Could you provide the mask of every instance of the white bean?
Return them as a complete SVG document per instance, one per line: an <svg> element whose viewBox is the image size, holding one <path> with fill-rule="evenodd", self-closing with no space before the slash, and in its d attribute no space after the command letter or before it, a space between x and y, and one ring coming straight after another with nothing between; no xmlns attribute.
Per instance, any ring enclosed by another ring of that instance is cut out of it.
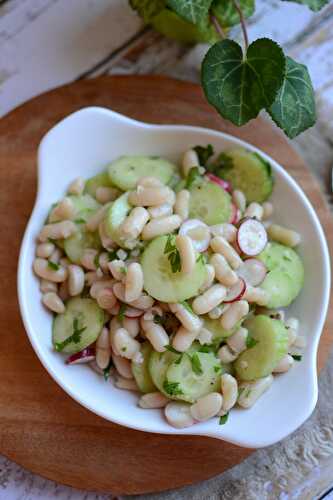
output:
<svg viewBox="0 0 333 500"><path fill-rule="evenodd" d="M229 243L231 243L235 242L237 233L237 229L233 224L227 223L223 223L216 225L210 226L210 231L213 236L221 236L226 239Z"/></svg>
<svg viewBox="0 0 333 500"><path fill-rule="evenodd" d="M300 242L301 238L300 234L295 231L288 229L276 224L273 224L268 227L267 232L269 237L273 240L289 247L293 247L297 246Z"/></svg>
<svg viewBox="0 0 333 500"><path fill-rule="evenodd" d="M174 207L174 212L181 217L182 221L188 219L189 213L190 192L188 190L184 189L183 189L176 194L176 199Z"/></svg>
<svg viewBox="0 0 333 500"><path fill-rule="evenodd" d="M210 319L216 319L220 318L224 310L224 306L217 306L212 309L212 310L208 312L208 315Z"/></svg>
<svg viewBox="0 0 333 500"><path fill-rule="evenodd" d="M45 258L47 259L52 254L55 249L55 245L53 243L47 242L46 243L42 243L38 245L37 244L36 252L36 256L41 258Z"/></svg>
<svg viewBox="0 0 333 500"><path fill-rule="evenodd" d="M174 195L170 188L166 186L156 187L148 187L138 186L136 190L129 193L128 199L129 203L135 206L149 207L163 204L169 202L171 198L171 193Z"/></svg>
<svg viewBox="0 0 333 500"><path fill-rule="evenodd" d="M130 380L117 375L116 374L115 381L115 386L120 389L138 392L140 392L136 382L134 379Z"/></svg>
<svg viewBox="0 0 333 500"><path fill-rule="evenodd" d="M205 421L217 415L222 407L223 399L222 394L215 392L209 394L198 399L196 403L195 403L190 407L190 411L193 418L198 421Z"/></svg>
<svg viewBox="0 0 333 500"><path fill-rule="evenodd" d="M106 224L106 220L104 220L99 224L98 229L99 235L102 245L103 248L110 251L114 249L114 243L112 239L110 237L107 231Z"/></svg>
<svg viewBox="0 0 333 500"><path fill-rule="evenodd" d="M199 315L205 314L213 309L222 302L225 297L227 293L227 289L223 285L219 284L216 284L212 286L201 295L197 296L194 300L192 304L192 308L195 313Z"/></svg>
<svg viewBox="0 0 333 500"><path fill-rule="evenodd" d="M101 291L100 290L107 288L112 288L114 284L114 281L110 279L100 279L102 280L95 281L92 285L90 289L90 294L92 298L96 299L97 298L97 294Z"/></svg>
<svg viewBox="0 0 333 500"><path fill-rule="evenodd" d="M59 261L60 265L62 265L62 266L67 268L71 263L71 261L66 257L61 257Z"/></svg>
<svg viewBox="0 0 333 500"><path fill-rule="evenodd" d="M167 216L172 215L173 211L172 207L169 203L166 203L152 207L149 207L148 210L149 214L152 219L156 219Z"/></svg>
<svg viewBox="0 0 333 500"><path fill-rule="evenodd" d="M90 217L88 219L86 223L86 227L88 231L93 232L95 232L98 228L100 224L103 220L105 217L106 213L111 205L111 202L103 206L102 206L102 207Z"/></svg>
<svg viewBox="0 0 333 500"><path fill-rule="evenodd" d="M155 351L162 352L166 351L165 346L169 344L169 337L165 330L160 324L156 324L152 321L146 321L141 323L144 327L145 335L152 345Z"/></svg>
<svg viewBox="0 0 333 500"><path fill-rule="evenodd" d="M294 363L294 360L292 356L288 354L284 356L275 367L273 371L273 373L282 373L286 372L291 368Z"/></svg>
<svg viewBox="0 0 333 500"><path fill-rule="evenodd" d="M109 314L112 316L116 316L118 315L120 310L120 306L119 302L116 302L116 303L113 307L108 310Z"/></svg>
<svg viewBox="0 0 333 500"><path fill-rule="evenodd" d="M144 176L139 179L137 183L137 186L148 187L161 187L164 185L163 184L160 179L156 178L158 177L148 176Z"/></svg>
<svg viewBox="0 0 333 500"><path fill-rule="evenodd" d="M221 318L221 323L222 327L226 330L231 330L242 318L248 314L249 310L249 306L248 302L244 300L240 300L231 304L229 308L224 312Z"/></svg>
<svg viewBox="0 0 333 500"><path fill-rule="evenodd" d="M55 239L53 240L61 239L65 239L71 236L76 233L77 227L74 222L68 220L59 222L45 225L40 232L38 237L41 242L45 242L49 239Z"/></svg>
<svg viewBox="0 0 333 500"><path fill-rule="evenodd" d="M33 270L37 276L46 280L58 283L65 281L67 278L67 269L61 266L56 270L52 269L49 265L49 263L47 260L40 258L35 258L33 265Z"/></svg>
<svg viewBox="0 0 333 500"><path fill-rule="evenodd" d="M105 275L109 273L109 257L107 252L102 252L99 256L99 266Z"/></svg>
<svg viewBox="0 0 333 500"><path fill-rule="evenodd" d="M220 236L216 236L211 240L210 245L214 252L222 254L225 258L230 266L234 269L238 269L242 263L242 260L234 248L229 244L227 240Z"/></svg>
<svg viewBox="0 0 333 500"><path fill-rule="evenodd" d="M85 282L85 275L83 270L80 266L72 264L68 266L68 286L69 294L72 296L80 295L83 290Z"/></svg>
<svg viewBox="0 0 333 500"><path fill-rule="evenodd" d="M245 195L242 191L238 190L234 190L232 194L232 199L236 206L242 213L245 211L246 207L246 199Z"/></svg>
<svg viewBox="0 0 333 500"><path fill-rule="evenodd" d="M103 309L109 310L110 309L115 305L117 301L115 296L112 290L112 288L102 288L97 291L96 296L96 300L99 306Z"/></svg>
<svg viewBox="0 0 333 500"><path fill-rule="evenodd" d="M238 356L238 354L231 351L228 345L224 345L219 349L218 354L218 356L220 360L224 363L230 363L234 361Z"/></svg>
<svg viewBox="0 0 333 500"><path fill-rule="evenodd" d="M123 357L119 356L115 355L117 354L112 353L112 360L115 367L120 376L127 379L133 379L133 375L131 366L131 362L127 359Z"/></svg>
<svg viewBox="0 0 333 500"><path fill-rule="evenodd" d="M150 296L144 293L139 298L131 302L131 306L144 311L152 307L154 303L154 299Z"/></svg>
<svg viewBox="0 0 333 500"><path fill-rule="evenodd" d="M168 404L169 400L165 395L159 392L154 392L152 393L147 393L142 396L139 400L138 404L141 408L148 409L156 409L163 408Z"/></svg>
<svg viewBox="0 0 333 500"><path fill-rule="evenodd" d="M272 203L268 202L264 202L262 205L263 210L263 214L262 219L267 220L265 219L269 219L272 215L274 211L274 209Z"/></svg>
<svg viewBox="0 0 333 500"><path fill-rule="evenodd" d="M118 282L113 285L113 292L114 294L120 302L126 303L125 294L125 287L124 283L123 283Z"/></svg>
<svg viewBox="0 0 333 500"><path fill-rule="evenodd" d="M255 303L261 306L265 306L268 302L270 297L269 298L269 293L265 290L259 287L253 287L247 284L245 293L243 297L245 301L246 300L251 303Z"/></svg>
<svg viewBox="0 0 333 500"><path fill-rule="evenodd" d="M264 213L263 207L259 204L255 202L253 202L249 204L244 213L244 217L256 218L258 220L262 220L263 216L263 211Z"/></svg>
<svg viewBox="0 0 333 500"><path fill-rule="evenodd" d="M98 251L94 249L88 248L86 248L83 252L82 256L80 261L83 267L88 270L92 270L93 271L97 269L96 262L98 254Z"/></svg>
<svg viewBox="0 0 333 500"><path fill-rule="evenodd" d="M214 267L215 273L215 278L223 285L230 287L237 283L239 279L237 275L230 267L225 257L217 253L215 253L210 259L210 264Z"/></svg>
<svg viewBox="0 0 333 500"><path fill-rule="evenodd" d="M207 329L202 327L197 336L197 338L201 345L206 344L211 344L213 340L213 333Z"/></svg>
<svg viewBox="0 0 333 500"><path fill-rule="evenodd" d="M164 411L166 419L170 425L176 428L184 428L192 426L194 424L194 420L191 414L190 409L190 405L182 402L177 402L173 401L168 403Z"/></svg>
<svg viewBox="0 0 333 500"><path fill-rule="evenodd" d="M200 166L199 159L198 155L194 149L190 149L183 154L182 163L182 172L185 178L187 176L189 172L192 167L198 167Z"/></svg>
<svg viewBox="0 0 333 500"><path fill-rule="evenodd" d="M177 235L175 242L176 247L179 253L181 264L181 272L187 274L193 272L196 262L196 256L192 241L190 237L181 235Z"/></svg>
<svg viewBox="0 0 333 500"><path fill-rule="evenodd" d="M119 355L128 359L132 359L135 354L140 350L140 343L131 337L127 330L123 328L118 328L115 332L112 339L112 348L114 344L114 352Z"/></svg>
<svg viewBox="0 0 333 500"><path fill-rule="evenodd" d="M110 262L109 261L108 267L110 272L115 279L119 281L123 281L125 278L127 272L127 268L126 263L122 260L115 259Z"/></svg>
<svg viewBox="0 0 333 500"><path fill-rule="evenodd" d="M85 273L85 282L88 287L92 286L95 282L100 281L100 279L97 274L96 271L90 271Z"/></svg>
<svg viewBox="0 0 333 500"><path fill-rule="evenodd" d="M54 292L48 292L44 294L43 293L42 300L43 304L49 309L54 312L60 314L65 312L65 306L63 302L59 296Z"/></svg>
<svg viewBox="0 0 333 500"><path fill-rule="evenodd" d="M53 292L57 293L58 288L56 283L45 279L41 279L40 284L40 290L42 293Z"/></svg>
<svg viewBox="0 0 333 500"><path fill-rule="evenodd" d="M142 232L141 236L143 240L149 240L154 238L160 235L171 233L175 230L178 229L182 222L181 218L177 215L173 215L157 219L154 219L147 223Z"/></svg>
<svg viewBox="0 0 333 500"><path fill-rule="evenodd" d="M227 344L232 351L238 354L242 352L247 348L246 343L248 335L248 331L245 327L240 327L235 333L226 340Z"/></svg>
<svg viewBox="0 0 333 500"><path fill-rule="evenodd" d="M138 299L142 294L144 281L143 276L143 272L142 268L140 264L134 262L129 265L127 271L125 279L125 296L126 302L131 302Z"/></svg>
<svg viewBox="0 0 333 500"><path fill-rule="evenodd" d="M75 208L73 203L71 199L67 197L66 197L58 203L52 210L50 214L48 219L50 223L56 222L64 220L70 220L74 218L75 214Z"/></svg>
<svg viewBox="0 0 333 500"><path fill-rule="evenodd" d="M221 391L223 396L222 411L226 413L236 404L238 396L238 384L236 379L231 375L226 373L221 376Z"/></svg>
<svg viewBox="0 0 333 500"><path fill-rule="evenodd" d="M144 227L150 218L149 213L145 208L141 207L135 207L126 218L120 228L120 231L124 238L130 239L134 239L138 238Z"/></svg>
<svg viewBox="0 0 333 500"><path fill-rule="evenodd" d="M132 338L134 338L139 334L140 328L139 320L138 318L134 318L124 317L123 322L123 326L128 332Z"/></svg>
<svg viewBox="0 0 333 500"><path fill-rule="evenodd" d="M183 304L179 303L169 303L170 310L171 310L184 327L186 329L190 331L194 331L199 332L202 326L202 320L196 315L188 310Z"/></svg>
<svg viewBox="0 0 333 500"><path fill-rule="evenodd" d="M104 186L101 186L96 189L95 197L98 202L102 204L105 204L109 202L113 201L119 196L120 192L118 189Z"/></svg>
<svg viewBox="0 0 333 500"><path fill-rule="evenodd" d="M215 277L215 269L212 265L208 264L207 263L205 267L206 271L206 278L204 282L200 288L200 293L202 293L209 288L213 284Z"/></svg>
<svg viewBox="0 0 333 500"><path fill-rule="evenodd" d="M53 263L58 264L63 255L61 249L57 248L55 248L48 260Z"/></svg>
<svg viewBox="0 0 333 500"><path fill-rule="evenodd" d="M110 361L111 355L111 349L109 339L109 334L107 328L103 328L100 334L97 339L96 344L96 362L99 367L103 370L108 366Z"/></svg>
<svg viewBox="0 0 333 500"><path fill-rule="evenodd" d="M267 391L273 382L273 376L269 374L269 376L259 379L254 382L244 382L239 385L239 395L237 404L244 408L249 408L254 405L254 404L265 391Z"/></svg>
<svg viewBox="0 0 333 500"><path fill-rule="evenodd" d="M69 185L68 189L68 193L75 195L81 195L83 192L85 185L85 181L82 177L78 177Z"/></svg>
<svg viewBox="0 0 333 500"><path fill-rule="evenodd" d="M172 342L172 346L179 352L184 352L188 350L191 346L193 342L196 338L199 332L195 331L191 331L187 330L182 326L180 326L175 335Z"/></svg>
<svg viewBox="0 0 333 500"><path fill-rule="evenodd" d="M65 302L70 298L68 287L68 279L60 284L58 291L58 294L62 301Z"/></svg>

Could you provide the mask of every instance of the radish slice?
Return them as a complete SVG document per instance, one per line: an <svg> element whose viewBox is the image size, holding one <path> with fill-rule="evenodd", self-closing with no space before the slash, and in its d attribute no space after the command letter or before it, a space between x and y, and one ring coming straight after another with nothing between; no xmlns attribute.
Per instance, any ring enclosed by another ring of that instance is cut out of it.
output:
<svg viewBox="0 0 333 500"><path fill-rule="evenodd" d="M242 221L239 226L237 233L237 243L242 253L249 256L255 256L261 253L264 249L267 243L267 233L265 228L263 224L259 221L255 219L249 218Z"/></svg>
<svg viewBox="0 0 333 500"><path fill-rule="evenodd" d="M250 259L245 260L243 264L237 271L238 276L245 280L246 284L253 286L257 286L261 284L265 277L267 273L267 269L264 263L258 259L252 258L248 258Z"/></svg>
<svg viewBox="0 0 333 500"><path fill-rule="evenodd" d="M66 360L66 364L71 364L69 365L88 363L94 360L95 358L95 349L91 347L87 347L81 351L72 355Z"/></svg>
<svg viewBox="0 0 333 500"><path fill-rule="evenodd" d="M238 224L241 218L241 214L240 210L236 207L236 205L232 203L231 208L232 210L230 218L230 223L234 225Z"/></svg>
<svg viewBox="0 0 333 500"><path fill-rule="evenodd" d="M124 316L130 318L136 318L141 317L144 313L146 311L141 310L128 306L127 306L124 312Z"/></svg>
<svg viewBox="0 0 333 500"><path fill-rule="evenodd" d="M213 174L209 173L207 173L206 176L210 181L215 183L224 189L225 191L230 192L231 192L231 186L229 182L222 179L218 177Z"/></svg>
<svg viewBox="0 0 333 500"><path fill-rule="evenodd" d="M246 284L245 282L241 277L238 282L229 289L227 294L223 302L228 304L237 301L241 300L241 299L245 293L246 289Z"/></svg>
<svg viewBox="0 0 333 500"><path fill-rule="evenodd" d="M189 219L182 224L179 230L179 235L185 235L191 238L195 250L199 252L203 252L207 250L209 246L210 240L210 231L209 226L205 224L205 223L198 219Z"/></svg>

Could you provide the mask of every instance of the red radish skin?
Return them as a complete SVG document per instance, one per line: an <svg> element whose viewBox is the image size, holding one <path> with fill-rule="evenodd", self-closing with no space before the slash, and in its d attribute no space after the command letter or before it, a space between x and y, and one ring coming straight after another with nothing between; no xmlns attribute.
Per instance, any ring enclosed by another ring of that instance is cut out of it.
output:
<svg viewBox="0 0 333 500"><path fill-rule="evenodd" d="M227 304L228 304L241 300L245 293L247 288L246 283L241 277L238 282L229 289L227 294L223 302Z"/></svg>
<svg viewBox="0 0 333 500"><path fill-rule="evenodd" d="M95 359L95 349L96 348L88 347L81 351L72 355L66 360L66 364L72 365L77 364L89 363Z"/></svg>
<svg viewBox="0 0 333 500"><path fill-rule="evenodd" d="M247 284L252 286L256 286L260 285L263 281L267 273L267 269L264 263L257 259L253 258L249 258L244 261L243 265L237 270L238 276L245 280Z"/></svg>
<svg viewBox="0 0 333 500"><path fill-rule="evenodd" d="M229 182L222 179L218 177L213 174L209 173L207 173L206 176L211 182L213 182L221 187L226 191L230 193L231 191L231 186Z"/></svg>
<svg viewBox="0 0 333 500"><path fill-rule="evenodd" d="M232 208L232 211L230 219L230 223L234 225L237 225L241 219L241 214L240 210L236 207L236 205L232 203L231 210Z"/></svg>
<svg viewBox="0 0 333 500"><path fill-rule="evenodd" d="M266 230L264 226L261 222L256 219L252 218L248 218L242 220L239 225L237 233L237 243L242 253L250 257L253 257L260 254L266 246L268 239Z"/></svg>

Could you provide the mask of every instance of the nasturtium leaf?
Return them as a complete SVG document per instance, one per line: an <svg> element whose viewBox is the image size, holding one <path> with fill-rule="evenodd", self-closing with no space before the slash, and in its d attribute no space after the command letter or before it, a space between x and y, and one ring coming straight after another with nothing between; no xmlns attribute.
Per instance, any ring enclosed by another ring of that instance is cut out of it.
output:
<svg viewBox="0 0 333 500"><path fill-rule="evenodd" d="M260 110L271 106L283 82L285 74L285 57L279 45L266 37L255 41L250 45L245 57L239 44L234 41L226 39L218 42L209 49L203 61L201 78L204 91L208 100L222 116L236 125L241 126L257 116Z"/></svg>
<svg viewBox="0 0 333 500"><path fill-rule="evenodd" d="M219 38L213 25L209 23L208 17L200 25L195 25L186 21L183 19L170 9L165 9L152 19L151 24L156 30L169 38L185 43L213 43L219 39Z"/></svg>
<svg viewBox="0 0 333 500"><path fill-rule="evenodd" d="M230 27L240 23L240 17L233 0L214 0L212 4L211 9L212 14L216 17L220 24L223 28ZM239 0L238 4L245 18L250 17L254 13L255 7L255 0Z"/></svg>
<svg viewBox="0 0 333 500"><path fill-rule="evenodd" d="M208 16L208 12L213 0L167 0L167 5L180 16L180 17L189 22L196 25L201 24L204 19Z"/></svg>
<svg viewBox="0 0 333 500"><path fill-rule="evenodd" d="M129 3L132 9L136 10L146 23L148 23L157 15L163 10L166 4L166 0L129 0Z"/></svg>
<svg viewBox="0 0 333 500"><path fill-rule="evenodd" d="M285 1L291 1L308 6L311 10L315 11L319 11L325 5L330 1L328 0L282 0Z"/></svg>
<svg viewBox="0 0 333 500"><path fill-rule="evenodd" d="M310 77L306 66L296 62L291 57L286 57L286 76L274 102L268 111L275 122L286 134L289 138L293 138L314 124L316 119L316 115L314 93Z"/></svg>

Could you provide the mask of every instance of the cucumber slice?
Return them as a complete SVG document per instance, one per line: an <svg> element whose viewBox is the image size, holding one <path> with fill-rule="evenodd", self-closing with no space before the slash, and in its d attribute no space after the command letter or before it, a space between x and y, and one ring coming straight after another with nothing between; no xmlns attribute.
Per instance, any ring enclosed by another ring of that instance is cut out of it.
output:
<svg viewBox="0 0 333 500"><path fill-rule="evenodd" d="M69 197L73 203L76 211L76 219L83 219L86 221L90 215L100 208L101 206L93 197L88 194L77 196L79 195L70 195Z"/></svg>
<svg viewBox="0 0 333 500"><path fill-rule="evenodd" d="M231 221L232 209L231 197L226 191L214 183L209 181L207 181L193 186L190 190L191 195L190 198L190 209L189 218L199 219L209 225L213 225Z"/></svg>
<svg viewBox="0 0 333 500"><path fill-rule="evenodd" d="M270 242L262 253L258 257L266 266L269 271L260 286L270 294L270 299L267 307L272 308L276 308L288 306L297 296L302 288L304 283L304 268L301 260L295 250L275 242Z"/></svg>
<svg viewBox="0 0 333 500"><path fill-rule="evenodd" d="M234 364L237 376L242 380L252 380L264 377L270 374L278 363L288 352L288 333L282 321L276 320L263 315L253 316L253 317L245 322L245 324L249 331L249 335L258 342L253 347L246 350L238 357Z"/></svg>
<svg viewBox="0 0 333 500"><path fill-rule="evenodd" d="M244 192L248 203L253 202L262 203L271 195L273 187L273 177L270 164L262 158L259 154L250 152L243 149L236 149L223 152L223 158L231 160L226 166L221 168L219 172L219 176L231 183L233 190L240 190Z"/></svg>
<svg viewBox="0 0 333 500"><path fill-rule="evenodd" d="M72 336L74 332L74 323L77 322L79 330L85 328L81 333L78 343L73 341L64 346L61 352L72 354L80 351L95 342L103 327L104 321L104 312L93 299L85 298L72 298L66 304L66 311L62 314L57 315L54 320L53 325L52 341L54 346L61 344L68 338Z"/></svg>
<svg viewBox="0 0 333 500"><path fill-rule="evenodd" d="M95 197L97 188L100 187L113 187L113 185L111 181L109 176L108 171L104 171L88 179L85 184L84 192L88 194L93 197Z"/></svg>
<svg viewBox="0 0 333 500"><path fill-rule="evenodd" d="M125 191L127 191L135 188L138 181L141 177L148 176L152 176L157 178L166 185L169 182L176 168L174 164L164 159L157 156L123 156L111 163L108 168L108 171L111 182L116 186Z"/></svg>
<svg viewBox="0 0 333 500"><path fill-rule="evenodd" d="M175 362L171 363L167 370L163 388L163 392L169 397L193 403L199 398L212 392L220 391L220 376L222 372L222 366L220 361L213 352L206 353L197 351L201 344L193 345L191 351L182 355L181 359ZM172 391L176 387L177 391ZM168 388L171 388L171 395L169 390Z"/></svg>
<svg viewBox="0 0 333 500"><path fill-rule="evenodd" d="M149 360L152 352L152 348L149 342L144 342L141 346L141 353L144 359L143 363L136 363L132 360L132 372L134 377L141 392L146 393L157 391L149 372Z"/></svg>
<svg viewBox="0 0 333 500"><path fill-rule="evenodd" d="M106 230L112 240L122 247L126 248L126 244L120 234L119 229L121 225L130 211L132 207L128 202L128 193L125 193L112 203L112 204L108 210L106 217Z"/></svg>
<svg viewBox="0 0 333 500"><path fill-rule="evenodd" d="M239 328L240 324L238 322L232 330L225 330L222 328L220 319L212 319L207 316L205 316L204 318L203 316L204 322L204 327L208 330L213 334L213 338L212 342L214 343L229 337Z"/></svg>
<svg viewBox="0 0 333 500"><path fill-rule="evenodd" d="M193 272L190 274L185 274L181 272L173 273L168 257L164 252L168 236L160 236L151 241L147 246L141 257L141 264L143 269L144 279L144 289L155 299L165 302L181 302L198 294L200 288L204 282L206 277L206 273L205 264L200 260L196 262Z"/></svg>
<svg viewBox="0 0 333 500"><path fill-rule="evenodd" d="M150 356L149 360L148 365L149 372L153 382L160 392L164 392L163 386L165 381L167 369L171 363L179 358L179 355L168 351L161 353L153 351Z"/></svg>
<svg viewBox="0 0 333 500"><path fill-rule="evenodd" d="M82 226L78 225L79 229L74 235L67 239L63 240L64 244L64 249L67 256L73 263L79 264L83 255L84 250L88 248L92 248L98 250L100 250L102 247L98 232L89 232Z"/></svg>

